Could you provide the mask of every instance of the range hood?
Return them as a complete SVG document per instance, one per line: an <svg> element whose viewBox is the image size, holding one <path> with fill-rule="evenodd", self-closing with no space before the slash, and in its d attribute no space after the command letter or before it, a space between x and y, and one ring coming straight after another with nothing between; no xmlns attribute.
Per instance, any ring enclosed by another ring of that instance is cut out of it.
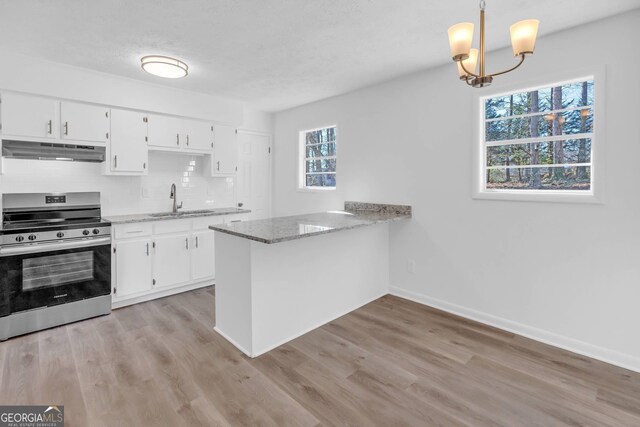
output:
<svg viewBox="0 0 640 427"><path fill-rule="evenodd" d="M89 162L99 163L105 161L105 147L98 147L82 145L54 143L49 143L25 141L2 140L2 156L6 158L23 159L50 160Z"/></svg>

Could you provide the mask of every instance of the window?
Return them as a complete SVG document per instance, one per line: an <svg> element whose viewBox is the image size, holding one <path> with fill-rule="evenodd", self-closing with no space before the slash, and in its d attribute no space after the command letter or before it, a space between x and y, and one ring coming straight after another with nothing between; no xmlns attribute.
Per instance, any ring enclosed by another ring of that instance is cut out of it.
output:
<svg viewBox="0 0 640 427"><path fill-rule="evenodd" d="M595 110L595 80L592 76L575 80L523 90L481 97L479 102L481 111L480 141L482 151L480 173L480 194L524 195L521 200L533 195L552 196L544 200L552 200L555 195L593 195L593 152L592 148L595 144L594 124Z"/></svg>
<svg viewBox="0 0 640 427"><path fill-rule="evenodd" d="M335 189L336 185L336 126L304 131L300 133L301 168L299 188L303 189Z"/></svg>

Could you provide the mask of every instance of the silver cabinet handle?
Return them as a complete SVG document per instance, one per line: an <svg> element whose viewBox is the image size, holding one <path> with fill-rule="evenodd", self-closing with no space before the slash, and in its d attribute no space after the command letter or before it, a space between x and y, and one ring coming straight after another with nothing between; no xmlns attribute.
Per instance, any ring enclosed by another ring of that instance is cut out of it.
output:
<svg viewBox="0 0 640 427"><path fill-rule="evenodd" d="M198 247L198 236L196 236L195 238L196 250Z"/></svg>
<svg viewBox="0 0 640 427"><path fill-rule="evenodd" d="M186 145L189 146L189 135L187 135L186 140Z"/></svg>
<svg viewBox="0 0 640 427"><path fill-rule="evenodd" d="M217 161L217 171L221 170L220 169L220 161Z"/></svg>
<svg viewBox="0 0 640 427"><path fill-rule="evenodd" d="M146 243L146 255L149 256L149 243Z"/></svg>
<svg viewBox="0 0 640 427"><path fill-rule="evenodd" d="M189 238L187 238L189 237L185 238L185 243L187 251L189 248Z"/></svg>
<svg viewBox="0 0 640 427"><path fill-rule="evenodd" d="M117 155L114 155L114 169L117 169Z"/></svg>
<svg viewBox="0 0 640 427"><path fill-rule="evenodd" d="M143 163L143 169L146 169L146 163Z"/></svg>
<svg viewBox="0 0 640 427"><path fill-rule="evenodd" d="M179 133L175 136L177 136L176 144L179 145Z"/></svg>
<svg viewBox="0 0 640 427"><path fill-rule="evenodd" d="M52 134L52 120L49 120L47 125L48 133L48 134Z"/></svg>
<svg viewBox="0 0 640 427"><path fill-rule="evenodd" d="M68 122L65 121L64 126L64 135L68 135L68 131L69 125L68 127Z"/></svg>

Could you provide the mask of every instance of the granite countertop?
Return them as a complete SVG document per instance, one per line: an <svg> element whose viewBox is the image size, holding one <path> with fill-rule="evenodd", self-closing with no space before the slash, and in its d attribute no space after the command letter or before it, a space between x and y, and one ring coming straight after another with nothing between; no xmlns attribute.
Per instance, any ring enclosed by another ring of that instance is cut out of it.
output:
<svg viewBox="0 0 640 427"><path fill-rule="evenodd" d="M209 229L268 244L277 243L366 226L411 218L411 206L397 205L389 205L353 202L345 202L345 211L333 211L309 214L248 221L210 226Z"/></svg>
<svg viewBox="0 0 640 427"><path fill-rule="evenodd" d="M176 219L182 219L200 217L235 214L250 213L250 210L235 208L219 208L215 209L185 210L179 211L176 215L170 212L160 213L137 214L127 215L109 216L104 218L114 224L120 224L167 220Z"/></svg>

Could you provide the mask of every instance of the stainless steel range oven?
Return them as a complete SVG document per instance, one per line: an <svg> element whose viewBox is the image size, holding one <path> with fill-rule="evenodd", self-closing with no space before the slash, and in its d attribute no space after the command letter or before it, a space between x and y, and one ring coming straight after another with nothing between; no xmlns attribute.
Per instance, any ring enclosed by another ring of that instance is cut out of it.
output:
<svg viewBox="0 0 640 427"><path fill-rule="evenodd" d="M100 193L68 193L64 194L18 193L3 195L3 218L0 233L0 340L38 330L111 312L111 276L110 234L111 224L101 218Z"/></svg>

